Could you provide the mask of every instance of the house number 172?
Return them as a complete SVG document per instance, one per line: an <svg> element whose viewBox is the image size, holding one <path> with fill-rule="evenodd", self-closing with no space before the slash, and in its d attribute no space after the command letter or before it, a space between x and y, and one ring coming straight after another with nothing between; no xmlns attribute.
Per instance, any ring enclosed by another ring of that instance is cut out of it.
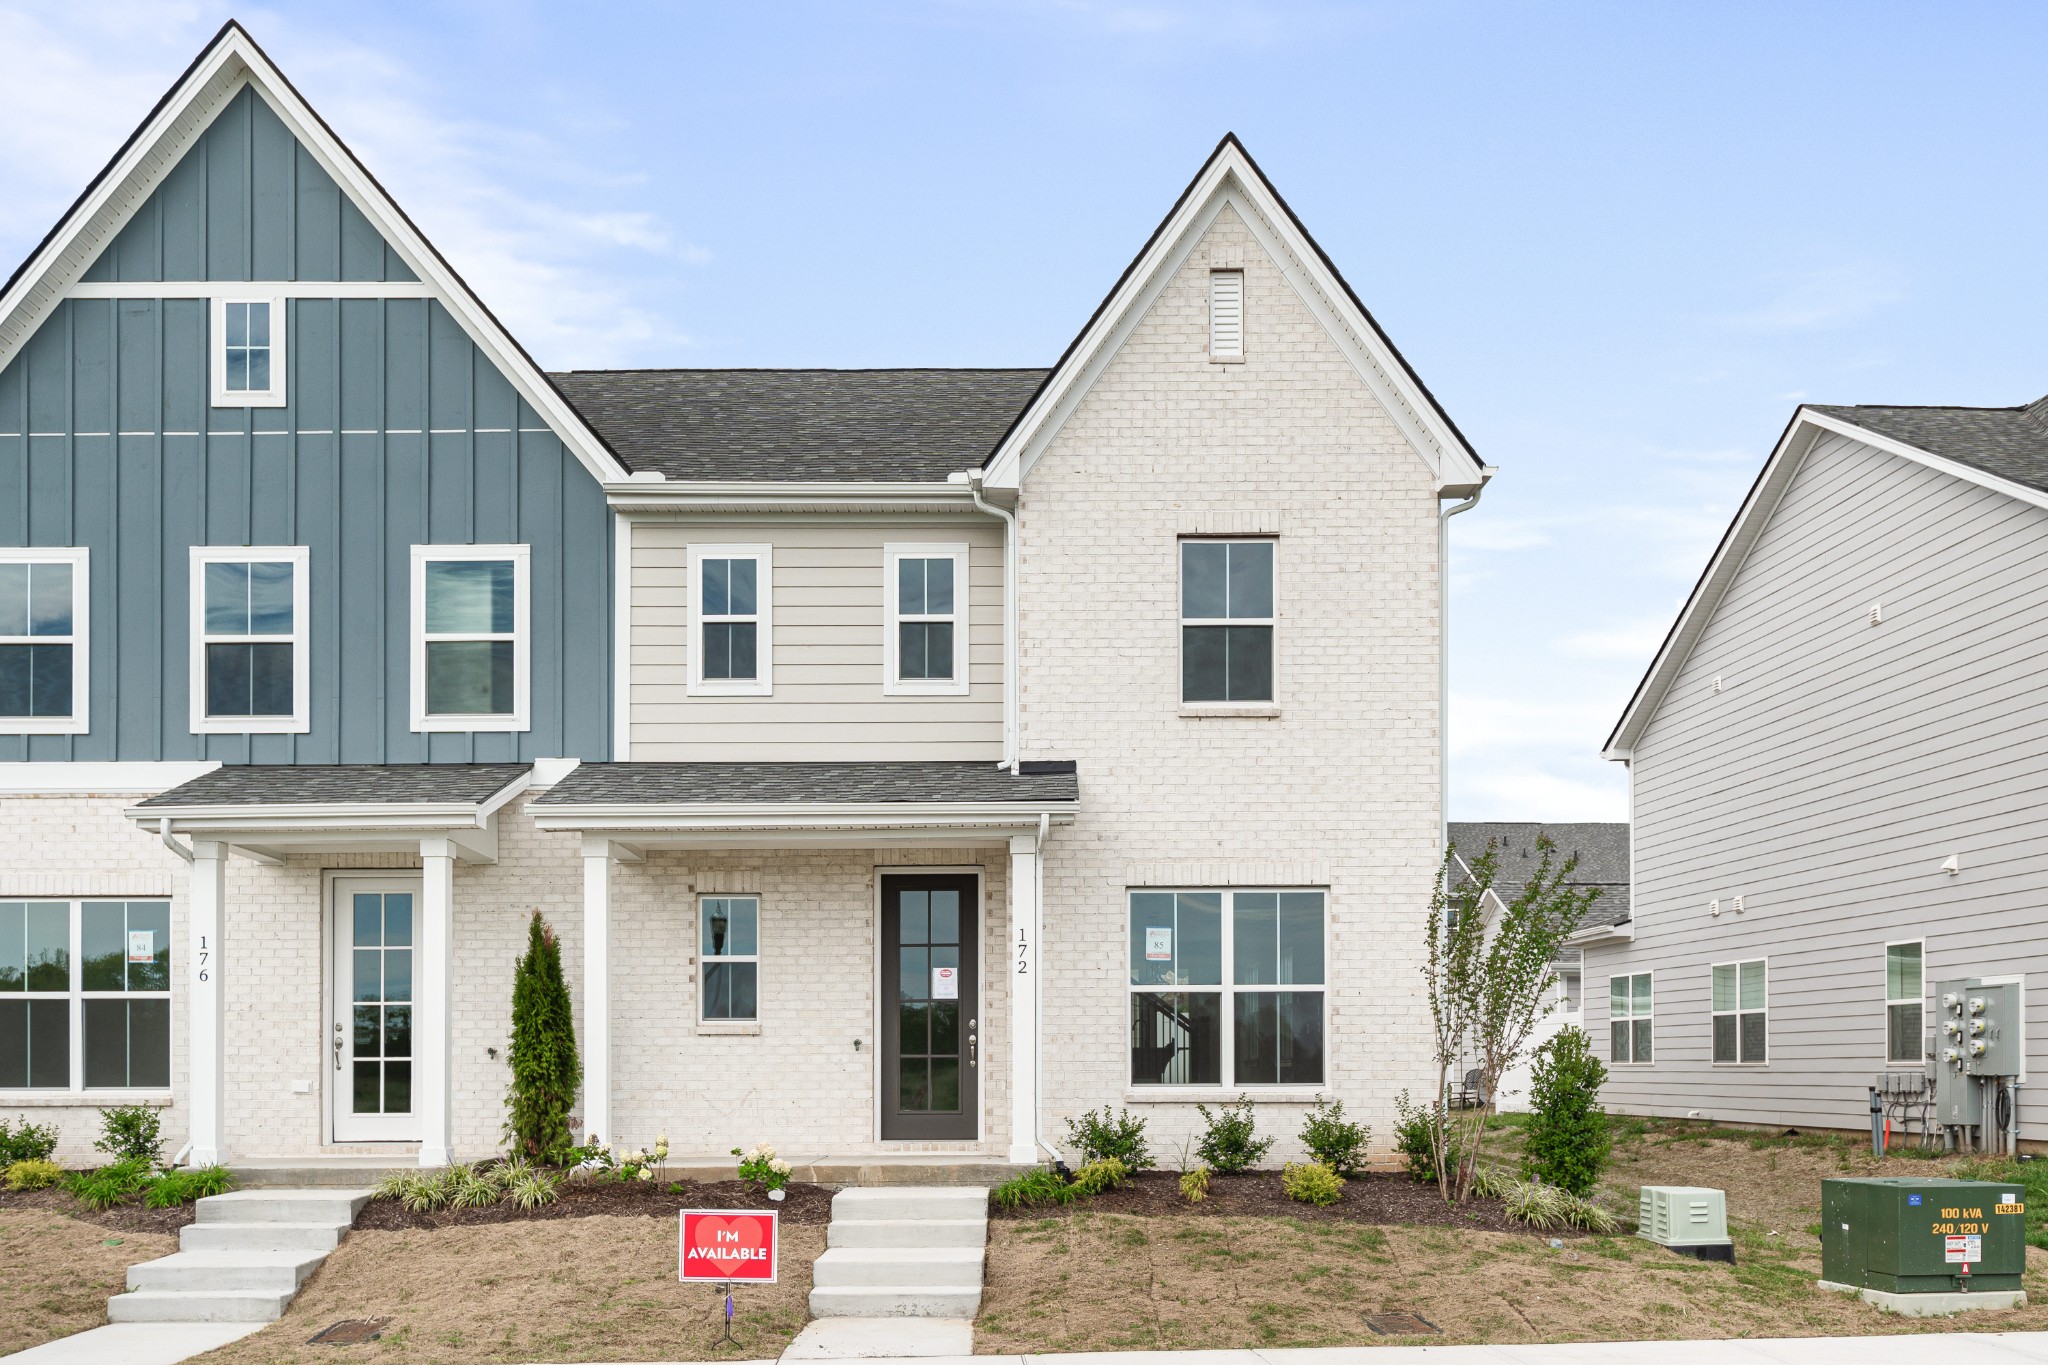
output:
<svg viewBox="0 0 2048 1365"><path fill-rule="evenodd" d="M1016 970L1017 974L1028 974L1029 945L1026 936L1026 931L1019 927L1016 946L1017 959Z"/></svg>

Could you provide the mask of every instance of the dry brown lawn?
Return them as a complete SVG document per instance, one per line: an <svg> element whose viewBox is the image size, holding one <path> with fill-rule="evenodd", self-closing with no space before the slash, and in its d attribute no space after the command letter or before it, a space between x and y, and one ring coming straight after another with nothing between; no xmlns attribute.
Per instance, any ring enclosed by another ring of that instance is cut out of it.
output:
<svg viewBox="0 0 2048 1365"><path fill-rule="evenodd" d="M806 1321L811 1263L824 1247L824 1227L784 1224L780 1284L736 1291L735 1347L721 1346L720 1297L712 1287L677 1283L677 1224L661 1217L595 1217L399 1231L357 1231L327 1260L277 1324L199 1359L209 1365L463 1365L473 1362L548 1361L685 1361L777 1357ZM309 1345L307 1339L339 1320L389 1317L381 1340L357 1346Z"/></svg>
<svg viewBox="0 0 2048 1365"><path fill-rule="evenodd" d="M175 1235L112 1230L43 1209L0 1208L0 1356L106 1323L106 1299L123 1291L129 1265L170 1254L178 1248Z"/></svg>

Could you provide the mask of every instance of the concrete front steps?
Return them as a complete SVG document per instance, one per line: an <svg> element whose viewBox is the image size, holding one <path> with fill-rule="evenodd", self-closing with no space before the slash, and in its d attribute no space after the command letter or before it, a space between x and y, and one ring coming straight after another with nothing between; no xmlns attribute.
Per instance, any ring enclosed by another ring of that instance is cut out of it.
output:
<svg viewBox="0 0 2048 1365"><path fill-rule="evenodd" d="M242 1189L197 1201L195 1222L180 1230L180 1252L129 1268L128 1292L108 1300L110 1323L268 1322L277 1319L305 1281L339 1243L370 1196L368 1189Z"/></svg>
<svg viewBox="0 0 2048 1365"><path fill-rule="evenodd" d="M813 1318L973 1318L979 1307L985 1255L988 1189L979 1187L895 1187L847 1188L834 1195L827 1250L814 1262L810 1309Z"/></svg>

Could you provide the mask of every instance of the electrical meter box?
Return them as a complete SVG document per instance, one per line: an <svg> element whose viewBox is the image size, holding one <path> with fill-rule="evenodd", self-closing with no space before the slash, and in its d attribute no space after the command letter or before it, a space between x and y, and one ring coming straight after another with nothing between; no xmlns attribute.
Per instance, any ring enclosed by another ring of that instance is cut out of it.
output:
<svg viewBox="0 0 2048 1365"><path fill-rule="evenodd" d="M1986 1079L2018 1076L2021 1071L2024 1040L2018 985L2010 983L1990 985L1975 977L1934 982L1934 1040L1935 1122L1945 1126L1975 1127L1985 1123Z"/></svg>
<svg viewBox="0 0 2048 1365"><path fill-rule="evenodd" d="M1645 1186L1640 1188L1638 1236L1696 1259L1734 1262L1733 1246L1727 1230L1724 1192L1718 1189L1691 1187Z"/></svg>
<svg viewBox="0 0 2048 1365"><path fill-rule="evenodd" d="M1864 1298L1904 1311L1952 1311L1971 1306L2008 1307L2022 1288L2026 1246L2024 1192L2020 1185L1943 1179L1867 1178L1822 1181L1823 1287L1862 1291ZM1940 1296L1944 1303L1936 1310L1912 1304L1913 1296Z"/></svg>

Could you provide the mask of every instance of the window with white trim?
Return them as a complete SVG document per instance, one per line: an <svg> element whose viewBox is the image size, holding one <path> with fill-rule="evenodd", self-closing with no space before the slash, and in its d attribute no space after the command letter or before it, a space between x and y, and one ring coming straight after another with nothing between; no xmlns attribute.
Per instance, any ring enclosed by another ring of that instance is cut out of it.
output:
<svg viewBox="0 0 2048 1365"><path fill-rule="evenodd" d="M1210 273L1210 356L1213 361L1238 361L1244 358L1244 326L1245 278L1242 269L1219 269Z"/></svg>
<svg viewBox="0 0 2048 1365"><path fill-rule="evenodd" d="M758 1018L759 900L752 896L707 896L700 898L701 951L702 957L700 1017L706 1021L752 1021Z"/></svg>
<svg viewBox="0 0 2048 1365"><path fill-rule="evenodd" d="M1326 893L1319 890L1160 891L1132 890L1129 898L1130 1073L1132 1085L1228 1086L1321 1085L1325 1074L1325 995Z"/></svg>
<svg viewBox="0 0 2048 1365"><path fill-rule="evenodd" d="M1715 964L1711 969L1712 1059L1715 1064L1763 1064L1767 1059L1767 964L1764 958L1736 963Z"/></svg>
<svg viewBox="0 0 2048 1365"><path fill-rule="evenodd" d="M309 727L308 591L306 547L194 547L191 551L191 634L190 697L191 727L194 733L305 733Z"/></svg>
<svg viewBox="0 0 2048 1365"><path fill-rule="evenodd" d="M71 547L0 549L0 734L85 733L88 729L89 680L87 667L89 601L88 550Z"/></svg>
<svg viewBox="0 0 2048 1365"><path fill-rule="evenodd" d="M692 545L689 554L689 597L691 626L686 691L692 695L769 695L772 690L772 590L771 551L768 545Z"/></svg>
<svg viewBox="0 0 2048 1365"><path fill-rule="evenodd" d="M525 731L530 727L530 547L523 545L414 545L412 553L412 730L423 732Z"/></svg>
<svg viewBox="0 0 2048 1365"><path fill-rule="evenodd" d="M1187 703L1268 703L1274 700L1275 542L1269 539L1249 540L1189 539L1180 542L1181 570L1182 702Z"/></svg>
<svg viewBox="0 0 2048 1365"><path fill-rule="evenodd" d="M967 596L969 550L965 544L893 544L884 547L885 632L884 692L890 694L963 694L967 692Z"/></svg>
<svg viewBox="0 0 2048 1365"><path fill-rule="evenodd" d="M1610 1021L1610 1061L1619 1064L1643 1064L1653 1061L1653 973L1610 977L1609 1017Z"/></svg>
<svg viewBox="0 0 2048 1365"><path fill-rule="evenodd" d="M216 407L277 407L286 404L286 304L283 298L216 297L212 302L212 405Z"/></svg>
<svg viewBox="0 0 2048 1365"><path fill-rule="evenodd" d="M1886 1008L1887 1062L1918 1065L1924 1061L1924 980L1923 968L1924 946L1921 941L1886 944Z"/></svg>
<svg viewBox="0 0 2048 1365"><path fill-rule="evenodd" d="M171 1012L170 906L167 901L87 901L0 901L0 1095L10 1090L166 1090L170 1088Z"/></svg>

